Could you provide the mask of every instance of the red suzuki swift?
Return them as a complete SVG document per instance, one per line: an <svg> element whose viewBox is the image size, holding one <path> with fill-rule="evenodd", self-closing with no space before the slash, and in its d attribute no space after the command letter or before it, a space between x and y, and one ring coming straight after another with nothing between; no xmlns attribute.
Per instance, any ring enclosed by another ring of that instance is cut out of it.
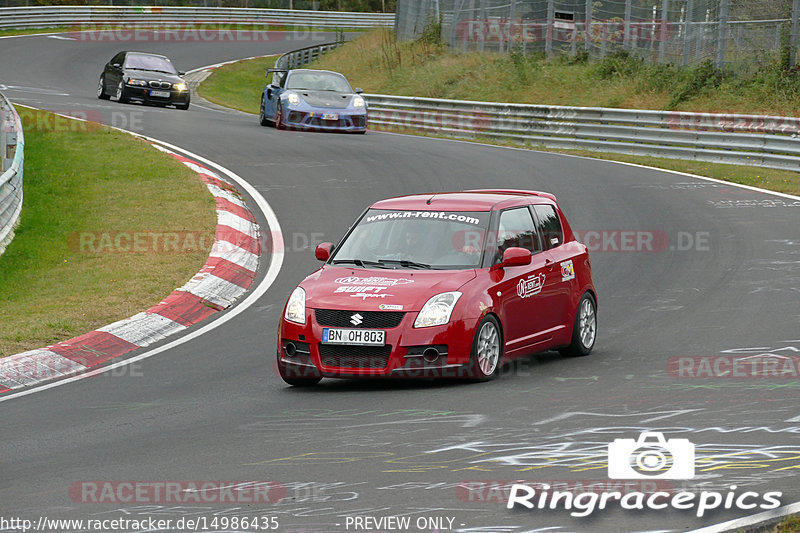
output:
<svg viewBox="0 0 800 533"><path fill-rule="evenodd" d="M503 361L527 354L556 348L566 355L589 355L595 342L597 302L587 247L576 241L569 225L552 194L522 190L475 190L406 196L379 201L366 210L338 244L319 244L314 255L326 264L302 281L288 299L278 332L277 365L283 380L294 386L314 385L324 377L349 378L382 377L462 377L480 381L495 378Z"/></svg>

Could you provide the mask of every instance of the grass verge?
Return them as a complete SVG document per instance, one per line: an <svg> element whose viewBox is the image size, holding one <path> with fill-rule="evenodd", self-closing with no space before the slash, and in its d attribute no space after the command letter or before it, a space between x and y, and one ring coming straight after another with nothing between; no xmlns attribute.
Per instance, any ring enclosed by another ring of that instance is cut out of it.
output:
<svg viewBox="0 0 800 533"><path fill-rule="evenodd" d="M796 195L800 194L800 174L789 171L743 166L597 152L585 150L561 150L549 149L539 146L526 146L532 149L626 162L689 173ZM219 68L199 86L200 95L218 104L254 114L258 113L261 92L265 84L264 70L275 62L273 58L261 58L229 64ZM327 54L311 66L344 72L353 86L362 86L366 92L394 94L409 94L410 88L402 89L402 85L385 84L381 79L386 73L380 62L370 58L383 41L376 41L376 35L386 39L386 31L376 30L363 37ZM459 58L456 66L452 67L454 72L461 68L473 68L464 65L460 61L484 61L489 54L465 54L466 58ZM518 143L478 137L475 142L516 147L526 147ZM658 101L644 100L633 102L642 108L657 108ZM578 105L604 105L603 101L587 100ZM463 98L462 94L441 94L437 96ZM487 91L486 99L498 100L497 95ZM411 77L424 82L425 76L412 73ZM573 72L572 77L576 84L581 77ZM415 131L408 129L399 133L420 134ZM467 71L464 76L475 76L475 72ZM403 43L407 47L425 46ZM419 85L412 88L425 92ZM560 102L544 101L554 105ZM492 61L500 61L494 55ZM668 94L660 100L666 101Z"/></svg>
<svg viewBox="0 0 800 533"><path fill-rule="evenodd" d="M155 304L202 268L211 245L181 246L159 253L164 247L145 245L140 253L124 252L134 234L145 234L151 243L157 233L185 231L214 236L216 221L215 202L197 175L178 162L130 135L87 123L54 119L52 114L18 107L25 133L24 204L15 238L0 259L0 357L61 341L134 314ZM94 239L95 245L105 242L108 246L81 247L83 235Z"/></svg>

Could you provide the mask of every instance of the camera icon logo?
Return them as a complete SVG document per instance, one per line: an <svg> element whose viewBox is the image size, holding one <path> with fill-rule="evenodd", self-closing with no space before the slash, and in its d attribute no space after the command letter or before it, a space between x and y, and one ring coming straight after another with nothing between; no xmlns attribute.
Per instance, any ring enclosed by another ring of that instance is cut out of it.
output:
<svg viewBox="0 0 800 533"><path fill-rule="evenodd" d="M637 439L616 439L608 445L608 476L612 479L664 479L683 480L692 479L695 474L695 446L687 439L673 439L665 440L663 434L659 432L642 432Z"/></svg>

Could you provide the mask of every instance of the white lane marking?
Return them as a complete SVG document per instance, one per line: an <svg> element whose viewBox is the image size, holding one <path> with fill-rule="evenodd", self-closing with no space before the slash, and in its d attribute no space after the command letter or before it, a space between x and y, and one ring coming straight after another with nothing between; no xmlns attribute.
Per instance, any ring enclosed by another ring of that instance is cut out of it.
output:
<svg viewBox="0 0 800 533"><path fill-rule="evenodd" d="M71 41L76 41L77 39L69 37L65 37L60 35L49 35L48 38L53 39Z"/></svg>
<svg viewBox="0 0 800 533"><path fill-rule="evenodd" d="M771 510L717 524L690 531L686 533L721 533L731 531L737 531L744 527L761 523L777 519L800 512L800 502L796 502L791 504Z"/></svg>
<svg viewBox="0 0 800 533"><path fill-rule="evenodd" d="M70 96L70 93L61 93L56 90L52 89L47 89L32 87L9 85L0 85L0 90L6 90L18 92L24 92L28 93L48 95L59 96Z"/></svg>
<svg viewBox="0 0 800 533"><path fill-rule="evenodd" d="M0 397L0 403L91 377L146 359L195 339L225 324L255 304L266 292L277 278L283 262L284 252L284 243L279 222L273 210L264 197L248 182L232 171L214 162L187 150L166 142L153 138L118 128L113 128L161 145L198 161L228 176L251 196L266 218L268 228L272 232L273 246L270 264L265 276L238 305L221 313L220 318L212 318L210 322L185 336L158 347L122 361L76 376Z"/></svg>

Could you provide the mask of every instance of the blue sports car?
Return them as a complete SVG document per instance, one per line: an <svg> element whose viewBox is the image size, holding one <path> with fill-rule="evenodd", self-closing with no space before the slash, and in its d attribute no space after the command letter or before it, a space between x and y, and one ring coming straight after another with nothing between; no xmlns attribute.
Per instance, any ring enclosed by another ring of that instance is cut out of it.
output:
<svg viewBox="0 0 800 533"><path fill-rule="evenodd" d="M359 88L353 90L345 77L338 73L321 70L295 69L290 70L269 68L266 75L273 74L272 82L265 87L262 93L259 118L262 126L273 125L279 129L305 129L365 133L367 126L367 106Z"/></svg>

